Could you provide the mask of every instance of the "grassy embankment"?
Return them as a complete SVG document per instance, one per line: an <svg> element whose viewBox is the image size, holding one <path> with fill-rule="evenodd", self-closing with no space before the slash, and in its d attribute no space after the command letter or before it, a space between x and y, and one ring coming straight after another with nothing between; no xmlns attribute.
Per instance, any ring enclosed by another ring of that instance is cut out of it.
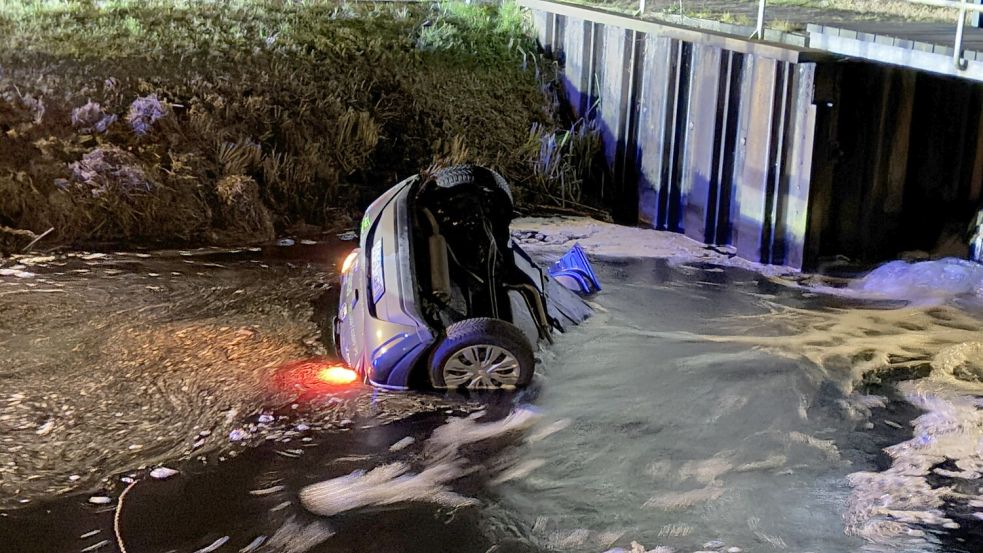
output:
<svg viewBox="0 0 983 553"><path fill-rule="evenodd" d="M598 139L583 124L572 127L558 115L557 88L550 63L539 57L525 27L526 16L511 3L500 8L460 4L352 4L326 0L138 1L0 0L0 250L17 251L33 236L53 227L42 245L101 242L152 243L238 243L270 240L276 233L314 227L346 228L370 199L397 180L434 164L470 161L491 165L506 174L526 202L553 201L561 183L577 191L598 147Z"/></svg>

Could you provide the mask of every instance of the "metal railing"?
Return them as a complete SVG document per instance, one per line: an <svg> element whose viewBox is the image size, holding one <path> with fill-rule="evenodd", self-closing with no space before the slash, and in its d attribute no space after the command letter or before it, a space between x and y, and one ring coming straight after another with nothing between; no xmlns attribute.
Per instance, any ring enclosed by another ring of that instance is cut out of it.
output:
<svg viewBox="0 0 983 553"><path fill-rule="evenodd" d="M977 14L977 20L983 17L983 5L977 0L905 0L910 3L957 10L958 14L955 37L953 48L953 60L956 67L960 70L966 69L968 62L963 56L963 40L967 14L971 12ZM757 19L755 30L751 37L761 39L763 36L766 5L766 0L759 0Z"/></svg>
<svg viewBox="0 0 983 553"><path fill-rule="evenodd" d="M913 3L944 8L957 9L959 14L956 24L956 34L953 49L953 61L958 69L963 70L967 67L967 60L962 56L964 31L967 13L972 12L979 14L983 14L983 5L976 2L971 3L966 0L955 1L951 0L907 0L908 2Z"/></svg>

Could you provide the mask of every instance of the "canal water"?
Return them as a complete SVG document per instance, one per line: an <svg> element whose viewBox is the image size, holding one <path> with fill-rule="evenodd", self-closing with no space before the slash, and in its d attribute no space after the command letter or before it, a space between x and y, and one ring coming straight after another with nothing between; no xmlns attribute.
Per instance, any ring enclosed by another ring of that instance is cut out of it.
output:
<svg viewBox="0 0 983 553"><path fill-rule="evenodd" d="M309 385L305 375L324 362L320 333L332 307L331 274L348 245L333 243L253 250L87 254L22 260L0 277L0 497L0 551L41 553L89 551L476 552L728 551L863 552L887 551L970 552L982 550L979 457L973 340L980 340L980 312L971 304L947 301L923 305L829 293L736 268L648 259L603 259L595 264L605 289L593 299L597 315L539 352L535 385L517 394L474 395L381 392L362 386L337 388Z"/></svg>

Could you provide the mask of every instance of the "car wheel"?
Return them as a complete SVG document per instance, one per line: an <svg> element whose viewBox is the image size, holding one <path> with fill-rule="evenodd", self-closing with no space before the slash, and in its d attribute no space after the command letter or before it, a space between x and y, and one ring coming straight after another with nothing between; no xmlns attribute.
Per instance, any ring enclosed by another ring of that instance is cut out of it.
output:
<svg viewBox="0 0 983 553"><path fill-rule="evenodd" d="M483 167L470 165L455 165L436 171L433 175L433 181L440 188L453 188L457 186L468 184L483 184L493 186L503 191L508 198L510 203L513 202L511 190L505 179L499 173Z"/></svg>
<svg viewBox="0 0 983 553"><path fill-rule="evenodd" d="M476 318L463 321L447 326L446 337L433 352L430 361L431 382L435 388L455 389L461 387L472 389L509 389L528 385L534 373L534 359L532 347L520 329L509 323L498 319Z"/></svg>

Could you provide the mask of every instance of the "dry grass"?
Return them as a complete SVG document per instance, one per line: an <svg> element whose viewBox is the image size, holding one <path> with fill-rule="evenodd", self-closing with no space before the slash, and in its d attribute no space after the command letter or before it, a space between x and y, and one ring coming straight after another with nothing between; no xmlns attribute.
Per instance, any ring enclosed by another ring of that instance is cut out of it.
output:
<svg viewBox="0 0 983 553"><path fill-rule="evenodd" d="M835 10L860 14L866 19L877 19L915 21L940 21L955 22L958 11L917 4L903 0L769 0L768 5L800 7L818 10Z"/></svg>

